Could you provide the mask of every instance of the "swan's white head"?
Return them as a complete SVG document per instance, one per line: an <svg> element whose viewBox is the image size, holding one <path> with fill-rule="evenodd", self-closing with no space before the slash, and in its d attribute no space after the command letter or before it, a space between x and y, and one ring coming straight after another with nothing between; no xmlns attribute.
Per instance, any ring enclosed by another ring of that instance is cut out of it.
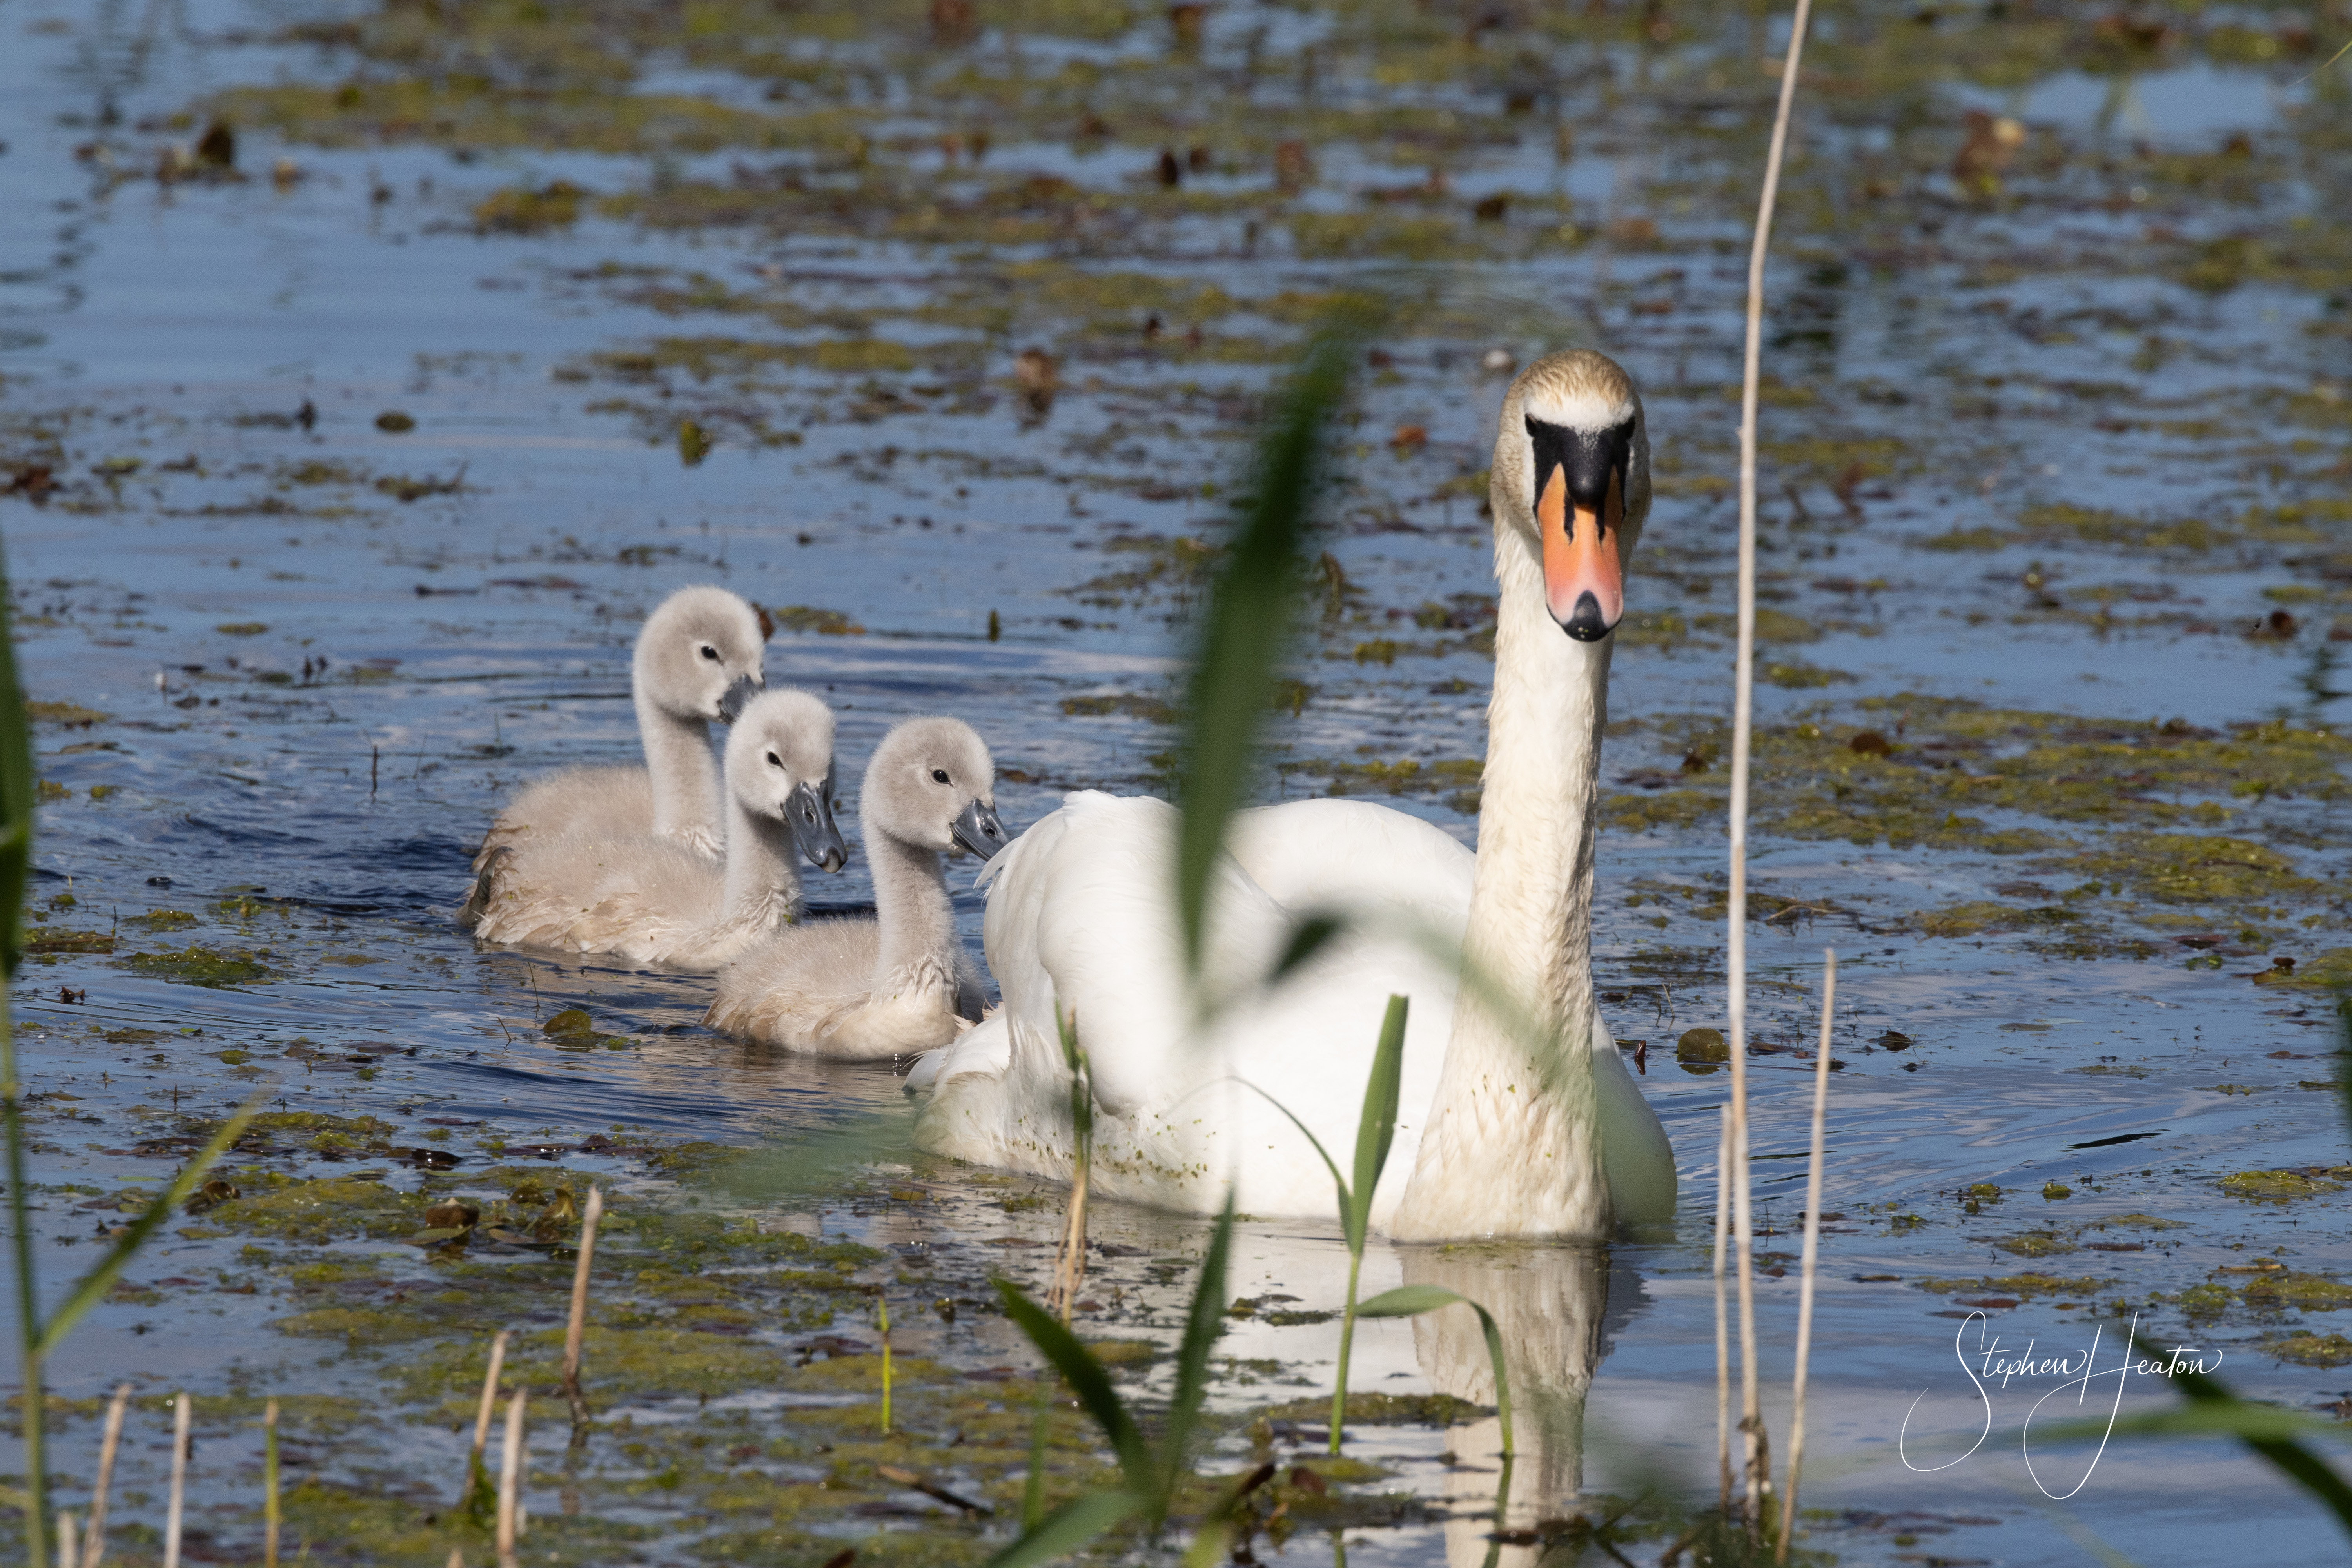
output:
<svg viewBox="0 0 2352 1568"><path fill-rule="evenodd" d="M891 730L876 751L866 773L859 808L869 833L877 830L901 843L935 851L964 850L987 860L1004 846L1008 838L993 807L993 766L988 748L970 725L950 717L906 719Z"/></svg>
<svg viewBox="0 0 2352 1568"><path fill-rule="evenodd" d="M1515 379L1505 400L1492 474L1496 530L1515 531L1541 559L1547 608L1568 636L1594 643L1608 636L1623 614L1625 570L1651 501L1646 429L1638 393L1626 371L1603 354L1581 349L1551 353L1532 363Z"/></svg>
<svg viewBox="0 0 2352 1568"><path fill-rule="evenodd" d="M798 689L783 688L753 698L742 710L728 734L725 756L726 786L748 813L784 823L804 858L823 870L838 872L846 863L846 849L835 819L835 716L822 700Z"/></svg>
<svg viewBox="0 0 2352 1568"><path fill-rule="evenodd" d="M637 638L633 668L636 689L675 718L732 721L748 701L764 689L763 647L772 625L764 614L732 592L715 587L688 587L672 594L647 619Z"/></svg>

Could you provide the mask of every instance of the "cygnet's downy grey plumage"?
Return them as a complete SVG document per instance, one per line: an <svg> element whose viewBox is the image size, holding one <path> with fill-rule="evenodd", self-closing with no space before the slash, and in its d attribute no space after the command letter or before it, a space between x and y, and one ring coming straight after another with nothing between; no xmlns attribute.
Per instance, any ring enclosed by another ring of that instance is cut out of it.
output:
<svg viewBox="0 0 2352 1568"><path fill-rule="evenodd" d="M942 858L952 847L989 858L1007 841L993 807L993 770L988 749L969 725L950 718L905 720L886 735L866 772L859 805L863 836L876 889L876 917L812 921L773 932L723 973L707 1023L730 1034L833 1058L875 1059L912 1054L951 1041L981 1016L983 977L957 938Z"/></svg>
<svg viewBox="0 0 2352 1568"><path fill-rule="evenodd" d="M802 905L798 858L830 871L846 864L845 849L833 816L833 715L819 698L784 688L755 698L733 724L726 747L727 854L720 864L677 842L643 834L606 837L575 833L540 837L493 850L467 909L480 940L579 952L611 952L639 962L706 971L720 969L765 935L797 918Z"/></svg>
<svg viewBox="0 0 2352 1568"><path fill-rule="evenodd" d="M707 726L710 720L728 721L764 687L762 657L769 624L763 614L735 594L718 587L688 587L670 595L646 621L635 647L632 675L635 710L647 766L575 766L529 785L514 799L486 835L474 865L478 873L495 849L561 834L618 837L650 834L717 860L724 853L721 784Z"/></svg>

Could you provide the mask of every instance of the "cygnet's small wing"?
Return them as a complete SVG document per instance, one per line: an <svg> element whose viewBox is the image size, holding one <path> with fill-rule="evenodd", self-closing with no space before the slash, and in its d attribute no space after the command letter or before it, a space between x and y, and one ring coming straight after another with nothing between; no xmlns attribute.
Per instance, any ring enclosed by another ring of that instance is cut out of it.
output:
<svg viewBox="0 0 2352 1568"><path fill-rule="evenodd" d="M476 934L484 941L576 951L614 952L641 961L696 963L700 938L716 921L721 908L724 879L719 867L681 846L644 837L615 838L569 835L526 840L495 867Z"/></svg>
<svg viewBox="0 0 2352 1568"><path fill-rule="evenodd" d="M655 817L650 776L643 767L596 766L564 769L528 785L503 810L485 837L473 867L478 873L488 854L496 847L570 834L607 839L650 834Z"/></svg>
<svg viewBox="0 0 2352 1568"><path fill-rule="evenodd" d="M757 942L720 975L719 992L705 1018L709 1026L740 1037L763 1040L791 1048L811 1048L846 1013L868 1000L879 953L878 924L870 918L810 921L773 933Z"/></svg>

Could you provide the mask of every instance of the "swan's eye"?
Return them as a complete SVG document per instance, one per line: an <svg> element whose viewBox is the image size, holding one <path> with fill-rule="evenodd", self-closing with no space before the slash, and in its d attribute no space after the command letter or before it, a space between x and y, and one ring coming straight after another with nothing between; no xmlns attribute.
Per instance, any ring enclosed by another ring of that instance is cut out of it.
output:
<svg viewBox="0 0 2352 1568"><path fill-rule="evenodd" d="M713 647L706 644L699 648L701 658L717 663L720 658L718 650Z"/></svg>
<svg viewBox="0 0 2352 1568"><path fill-rule="evenodd" d="M931 779L938 784L945 784L950 782L949 774L944 770L935 769L931 771Z"/></svg>
<svg viewBox="0 0 2352 1568"><path fill-rule="evenodd" d="M766 761L771 767L782 768L783 764L777 753L771 752L766 754Z"/></svg>

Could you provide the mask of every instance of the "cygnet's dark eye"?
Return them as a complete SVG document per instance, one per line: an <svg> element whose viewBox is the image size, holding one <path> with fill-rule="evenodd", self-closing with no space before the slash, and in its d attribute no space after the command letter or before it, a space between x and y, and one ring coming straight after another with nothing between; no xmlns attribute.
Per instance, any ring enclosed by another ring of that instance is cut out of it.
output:
<svg viewBox="0 0 2352 1568"><path fill-rule="evenodd" d="M778 754L770 751L766 755L766 761L771 767L782 768L783 765Z"/></svg>
<svg viewBox="0 0 2352 1568"><path fill-rule="evenodd" d="M931 777L934 782L943 784L950 783L950 777L946 771L935 768L931 773Z"/></svg>
<svg viewBox="0 0 2352 1568"><path fill-rule="evenodd" d="M712 646L707 644L701 646L699 650L701 658L707 660L717 662L720 658L719 651Z"/></svg>

